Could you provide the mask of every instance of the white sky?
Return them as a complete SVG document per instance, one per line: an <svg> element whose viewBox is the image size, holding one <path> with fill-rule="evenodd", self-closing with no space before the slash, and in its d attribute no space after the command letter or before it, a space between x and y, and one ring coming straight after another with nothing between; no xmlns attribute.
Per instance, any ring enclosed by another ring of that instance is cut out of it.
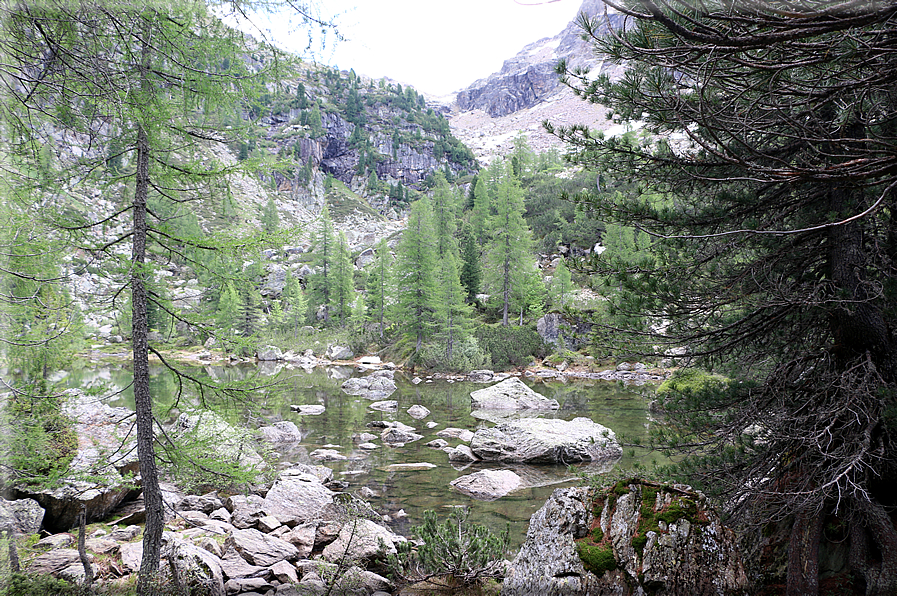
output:
<svg viewBox="0 0 897 596"><path fill-rule="evenodd" d="M345 70L352 68L358 73L376 78L385 76L413 86L419 91L441 96L460 90L477 80L499 70L504 60L513 56L528 43L557 34L577 15L582 0L446 0L439 2L420 0L321 0L324 15L336 15L340 31L348 40L328 45L316 59ZM272 35L288 49L304 50L307 40L305 33L293 36L294 49L290 47L290 34L278 32L278 26L272 26Z"/></svg>

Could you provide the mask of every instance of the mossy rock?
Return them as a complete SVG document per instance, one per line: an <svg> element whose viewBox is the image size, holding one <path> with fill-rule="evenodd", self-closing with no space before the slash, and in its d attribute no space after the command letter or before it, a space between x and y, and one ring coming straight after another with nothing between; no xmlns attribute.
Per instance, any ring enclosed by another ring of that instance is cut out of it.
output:
<svg viewBox="0 0 897 596"><path fill-rule="evenodd" d="M696 368L680 369L669 379L660 384L656 390L657 397L664 397L679 394L691 396L705 392L725 389L731 381L724 376L710 373Z"/></svg>

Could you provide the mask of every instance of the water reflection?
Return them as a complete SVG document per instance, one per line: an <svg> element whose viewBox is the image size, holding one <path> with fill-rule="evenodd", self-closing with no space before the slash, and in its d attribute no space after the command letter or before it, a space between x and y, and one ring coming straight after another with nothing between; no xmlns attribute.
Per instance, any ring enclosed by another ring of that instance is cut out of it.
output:
<svg viewBox="0 0 897 596"><path fill-rule="evenodd" d="M322 463L333 469L336 478L348 483L347 491L366 494L377 512L391 517L394 530L404 533L421 521L424 510L431 509L443 517L451 507L470 506L472 520L502 532L509 523L514 548L524 539L529 518L544 502L556 487L576 483L576 473L604 474L612 464L588 464L575 467L486 463L451 465L445 452L426 446L443 428L454 427L471 430L492 425L497 417L471 411L470 392L486 385L465 382L429 381L415 385L399 371L395 374L397 391L387 398L398 402L397 412L382 412L369 409L370 400L345 394L340 387L343 381L358 372L349 367L305 370L279 366L263 372L279 370L278 383L254 393L251 399L230 400L215 405L230 423L256 427L284 420L292 421L299 429L303 440L298 443L274 446L281 468L295 463ZM646 399L613 383L597 381L575 382L525 382L536 391L561 403L558 410L539 413L544 416L570 420L583 415L631 440L646 438L653 421L647 410ZM511 469L521 477L523 488L492 502L477 501L452 489L448 484L457 477L484 469ZM176 399L177 385L171 374L159 366L153 368L152 392L161 417L173 421L180 411L198 407L198 398L191 393ZM99 367L74 370L65 381L72 386L112 389L129 386L130 374L125 368ZM380 429L371 429L368 424L379 420L407 424L424 438L404 445L390 445L379 440ZM206 366L201 369L204 378L231 381L258 381L259 368L246 366ZM649 466L660 455L626 449L618 467L631 468L635 462ZM346 460L319 462L309 455L321 448L334 449ZM405 412L417 403L432 411L428 417L417 421ZM290 406L319 405L325 409L320 415L302 415ZM403 463L423 463L436 465L430 469L397 470L389 466ZM133 395L126 388L112 404L133 407ZM376 435L374 449L361 448L363 432ZM455 448L462 441L448 438L448 445Z"/></svg>

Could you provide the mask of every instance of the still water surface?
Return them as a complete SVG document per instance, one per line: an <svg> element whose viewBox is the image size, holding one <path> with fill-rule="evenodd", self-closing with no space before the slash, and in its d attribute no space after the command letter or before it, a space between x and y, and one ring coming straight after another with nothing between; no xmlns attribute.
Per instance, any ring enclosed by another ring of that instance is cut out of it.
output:
<svg viewBox="0 0 897 596"><path fill-rule="evenodd" d="M275 378L255 367L204 367L195 373L218 379L245 379L257 374L259 383L276 378L280 383L257 392L251 400L224 404L220 411L230 422L255 428L281 420L293 421L302 432L302 442L276 448L279 465L286 468L292 463L321 463L333 469L335 478L348 483L348 492L356 492L366 485L380 496L367 499L378 512L393 518L392 529L404 534L421 521L424 510L434 510L442 518L455 506L470 507L471 519L500 533L510 526L512 548L516 549L525 537L529 518L557 487L577 484L576 472L604 473L608 467L529 466L475 463L466 467L450 464L445 452L425 446L441 430L451 426L471 430L494 423L471 416L470 392L489 384L435 380L414 384L400 372L395 373L397 391L387 398L398 402L398 413L383 413L369 409L371 400L345 394L340 387L345 379L362 373L348 367L281 370ZM627 439L644 439L656 421L648 411L646 397L608 381L524 381L528 386L560 403L560 410L542 415L569 420L582 415L606 426ZM479 501L451 489L450 481L480 469L512 469L521 476L528 487L491 502ZM123 390L110 404L133 407L129 371L122 367L93 367L74 371L67 380L70 386ZM396 448L374 440L380 447L371 451L359 449L357 435L366 432L379 435L379 431L365 426L375 420L396 420L415 428L425 438ZM153 369L152 390L159 412L166 412L167 421L174 422L180 410L174 403L176 385L169 373L158 367ZM649 466L666 461L660 454L626 448L617 469L627 470L636 465ZM319 462L308 455L325 445L348 457L345 461ZM305 417L291 410L290 405L325 405L324 414ZM425 470L389 471L392 463L432 463L437 467ZM424 420L414 420L405 410L417 403L432 411ZM458 439L446 439L451 447L460 444ZM187 397L180 402L183 407L195 398ZM437 423L434 428L426 428L429 421Z"/></svg>

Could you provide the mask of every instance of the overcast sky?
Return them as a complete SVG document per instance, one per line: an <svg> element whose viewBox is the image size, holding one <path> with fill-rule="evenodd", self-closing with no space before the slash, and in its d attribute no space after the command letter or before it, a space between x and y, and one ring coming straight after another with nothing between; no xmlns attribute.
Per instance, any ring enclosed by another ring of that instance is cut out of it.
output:
<svg viewBox="0 0 897 596"><path fill-rule="evenodd" d="M447 0L440 2L421 0L322 0L322 12L337 16L340 31L348 40L329 45L317 53L317 59L345 70L354 68L357 73L377 78L385 76L412 85L419 91L439 95L463 89L476 80L499 70L504 60L513 56L528 43L557 34L577 15L582 0ZM289 47L291 37L272 27L273 36ZM297 34L291 44L301 51L307 43L307 38Z"/></svg>

